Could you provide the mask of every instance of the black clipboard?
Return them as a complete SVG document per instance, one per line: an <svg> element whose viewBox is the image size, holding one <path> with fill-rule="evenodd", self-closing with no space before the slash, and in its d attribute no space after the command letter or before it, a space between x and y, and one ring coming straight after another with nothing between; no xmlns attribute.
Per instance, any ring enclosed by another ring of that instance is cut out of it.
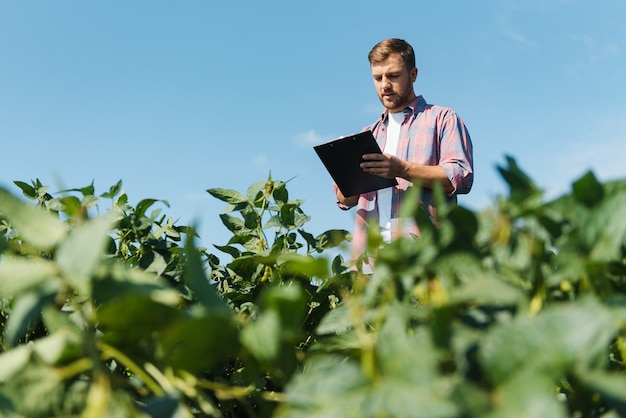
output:
<svg viewBox="0 0 626 418"><path fill-rule="evenodd" d="M349 197L393 186L398 184L395 178L390 179L367 173L359 166L362 161L362 155L382 152L370 130L339 138L320 145L314 146L315 151L344 196Z"/></svg>

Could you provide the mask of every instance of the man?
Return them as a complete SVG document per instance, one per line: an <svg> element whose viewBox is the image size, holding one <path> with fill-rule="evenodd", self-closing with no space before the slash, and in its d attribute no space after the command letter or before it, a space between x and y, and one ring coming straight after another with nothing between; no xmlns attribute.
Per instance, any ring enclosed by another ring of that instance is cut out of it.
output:
<svg viewBox="0 0 626 418"><path fill-rule="evenodd" d="M409 189L417 182L423 189L421 198L422 204L433 214L433 205L431 191L437 181L451 202L456 202L456 195L469 193L473 182L473 149L469 134L462 120L452 109L426 103L423 97L415 94L413 85L418 75L413 47L402 39L391 38L380 42L374 46L368 55L375 89L385 110L378 120L364 129L372 131L384 154L364 154L361 168L366 172L388 178L396 178L398 186L356 196L343 196L340 190L334 185L339 207L345 211L357 205L352 248L352 256L356 259L364 252L366 244L366 226L372 219L378 223L383 239L388 242L401 236L419 235L418 227L412 220L399 220L399 209Z"/></svg>

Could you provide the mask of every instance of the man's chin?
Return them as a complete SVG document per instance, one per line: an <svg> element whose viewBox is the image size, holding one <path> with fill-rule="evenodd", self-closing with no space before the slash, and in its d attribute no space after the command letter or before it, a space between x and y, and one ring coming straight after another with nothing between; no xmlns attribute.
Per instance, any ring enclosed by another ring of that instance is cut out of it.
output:
<svg viewBox="0 0 626 418"><path fill-rule="evenodd" d="M384 107L391 110L397 108L398 106L397 102L392 100L387 100L383 98L381 98L381 102Z"/></svg>

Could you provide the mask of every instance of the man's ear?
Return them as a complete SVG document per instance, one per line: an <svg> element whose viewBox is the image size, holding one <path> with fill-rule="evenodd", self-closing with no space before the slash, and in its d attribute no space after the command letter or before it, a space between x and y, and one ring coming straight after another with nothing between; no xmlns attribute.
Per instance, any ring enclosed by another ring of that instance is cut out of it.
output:
<svg viewBox="0 0 626 418"><path fill-rule="evenodd" d="M418 68L416 67L411 70L411 81L414 83L416 80L418 73Z"/></svg>

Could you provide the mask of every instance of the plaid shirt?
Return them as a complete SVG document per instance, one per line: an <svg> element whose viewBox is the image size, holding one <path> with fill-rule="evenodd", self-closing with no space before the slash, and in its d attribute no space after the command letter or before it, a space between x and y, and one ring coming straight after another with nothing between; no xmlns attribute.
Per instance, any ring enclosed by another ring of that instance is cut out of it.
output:
<svg viewBox="0 0 626 418"><path fill-rule="evenodd" d="M450 201L456 203L456 194L468 194L473 184L473 147L468 131L460 117L451 109L435 105L427 104L421 94L404 109L405 118L401 126L401 130L396 157L415 163L427 165L437 165L443 168L454 189L448 196ZM353 236L352 255L354 259L361 255L366 247L366 225L373 220L378 223L378 215L377 192L370 192L359 196ZM412 220L399 221L399 208L412 182L397 177L398 185L394 187L392 192L391 237L418 235L420 230ZM384 149L386 138L386 123L388 116L387 109L379 120L363 129L372 131L381 149ZM432 198L430 190L422 190L421 202L430 213L434 213Z"/></svg>

